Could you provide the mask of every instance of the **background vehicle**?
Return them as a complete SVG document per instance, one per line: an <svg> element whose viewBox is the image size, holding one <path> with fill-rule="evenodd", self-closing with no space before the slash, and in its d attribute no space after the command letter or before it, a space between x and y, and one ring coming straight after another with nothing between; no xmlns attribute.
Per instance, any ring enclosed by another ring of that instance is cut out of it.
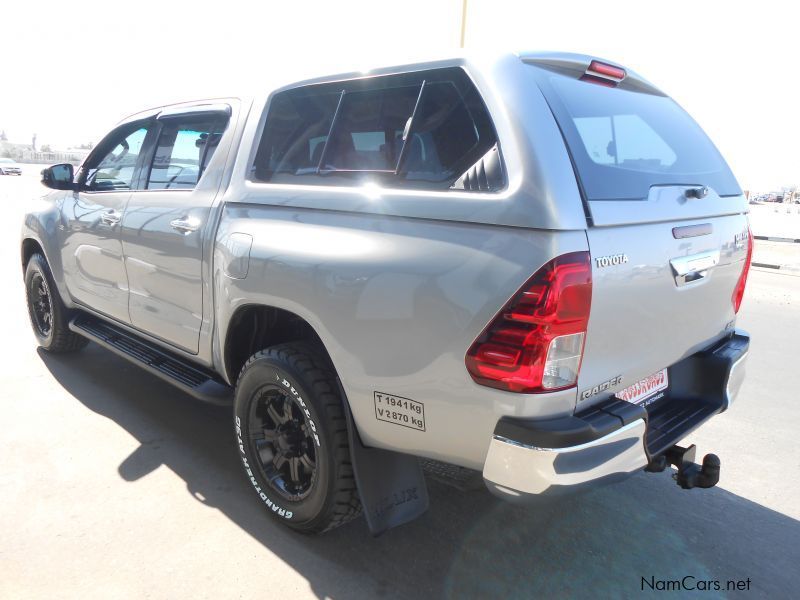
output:
<svg viewBox="0 0 800 600"><path fill-rule="evenodd" d="M159 108L128 117L103 140L74 174L70 165L56 165L43 173L51 205L26 216L21 250L33 330L46 351L73 351L92 339L201 399L233 403L236 443L247 477L270 512L297 530L322 532L355 517L364 505L368 526L377 533L418 516L429 503L418 457L478 470L493 493L512 501L525 501L614 480L646 467L658 471L674 464L681 487L711 487L719 478L719 460L711 454L695 466L693 449L675 445L688 433L732 403L742 382L750 337L734 328L752 251L744 196L721 156L693 120L650 82L620 66L573 54L519 54L492 60L450 59L359 74L339 75L292 84L251 103L230 97Z"/></svg>
<svg viewBox="0 0 800 600"><path fill-rule="evenodd" d="M18 165L13 159L7 158L0 158L0 175L21 175L22 173L21 169Z"/></svg>

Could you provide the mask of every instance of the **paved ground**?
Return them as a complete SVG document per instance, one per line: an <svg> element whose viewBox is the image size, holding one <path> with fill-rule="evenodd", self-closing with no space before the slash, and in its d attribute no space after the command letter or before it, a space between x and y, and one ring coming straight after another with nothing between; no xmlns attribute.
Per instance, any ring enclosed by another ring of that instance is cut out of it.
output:
<svg viewBox="0 0 800 600"><path fill-rule="evenodd" d="M181 598L318 598L625 597L640 593L642 578L751 579L750 592L739 592L736 597L795 598L800 587L800 455L797 450L800 310L800 277L754 269L739 322L754 335L748 377L738 404L690 437L701 453L715 451L723 460L721 484L712 490L681 491L666 475L639 474L623 483L536 510L522 510L497 501L484 491L462 492L431 482L432 510L416 522L372 540L362 520L319 538L292 534L270 520L240 472L226 410L203 406L94 345L71 357L50 357L37 352L25 315L17 248L20 216L37 187L32 179L0 178L0 205L6 209L0 225L0 330L3 334L0 368L0 598Z"/></svg>

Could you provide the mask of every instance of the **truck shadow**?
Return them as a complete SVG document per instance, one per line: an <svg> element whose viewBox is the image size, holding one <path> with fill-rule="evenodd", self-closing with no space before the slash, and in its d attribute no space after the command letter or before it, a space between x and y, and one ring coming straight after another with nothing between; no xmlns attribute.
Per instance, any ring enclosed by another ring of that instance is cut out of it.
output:
<svg viewBox="0 0 800 600"><path fill-rule="evenodd" d="M751 592L764 597L789 597L800 583L798 574L800 522L721 489L682 491L668 480L668 475L638 475L622 483L533 509L521 509L495 499L486 490L462 492L430 480L431 511L416 521L373 540L362 519L323 536L313 537L292 533L269 517L243 476L234 444L229 409L204 405L93 344L77 355L53 356L40 351L40 358L55 378L72 396L91 410L116 422L140 442L139 448L120 462L119 475L132 483L163 464L184 480L194 499L217 510L305 577L319 598L393 597L436 598L627 596L651 589L643 580L673 580L691 576L698 580L752 579ZM264 590L268 590L270 573L264 572Z"/></svg>

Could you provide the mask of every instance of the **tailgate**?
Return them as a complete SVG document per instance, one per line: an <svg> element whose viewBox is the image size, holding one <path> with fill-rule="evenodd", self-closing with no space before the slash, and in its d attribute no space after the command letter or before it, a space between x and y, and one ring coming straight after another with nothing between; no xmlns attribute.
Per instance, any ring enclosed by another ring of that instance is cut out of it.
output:
<svg viewBox="0 0 800 600"><path fill-rule="evenodd" d="M748 227L744 201L736 198L721 198L712 192L706 198L687 200L685 185L655 188L647 201L628 202L627 213L637 215L638 223L629 223L620 215L617 219L625 224L590 227L587 232L592 261L592 303L582 364L578 382L578 409L582 409L667 367L714 342L732 328L735 317L732 298L747 255ZM642 222L645 215L672 220ZM693 218L676 219L682 211ZM602 219L612 223L611 211ZM609 203L604 203L599 213L610 208ZM718 214L738 210L733 214Z"/></svg>

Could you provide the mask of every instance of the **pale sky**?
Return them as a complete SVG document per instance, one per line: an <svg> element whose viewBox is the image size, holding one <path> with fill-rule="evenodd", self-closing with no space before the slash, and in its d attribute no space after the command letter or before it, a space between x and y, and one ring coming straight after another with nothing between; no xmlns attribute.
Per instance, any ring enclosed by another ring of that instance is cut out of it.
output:
<svg viewBox="0 0 800 600"><path fill-rule="evenodd" d="M0 126L12 142L28 143L35 131L38 143L61 147L99 140L121 117L152 106L203 97L248 94L309 76L399 63L458 50L462 0L351 1L302 2L170 0L126 2L86 0L71 3L31 0L6 7L0 31L3 71L0 77ZM744 188L764 191L800 182L800 12L791 1L726 2L713 0L627 1L544 1L468 0L466 49L524 49L580 52L613 60L639 72L679 102L697 120L720 149Z"/></svg>

